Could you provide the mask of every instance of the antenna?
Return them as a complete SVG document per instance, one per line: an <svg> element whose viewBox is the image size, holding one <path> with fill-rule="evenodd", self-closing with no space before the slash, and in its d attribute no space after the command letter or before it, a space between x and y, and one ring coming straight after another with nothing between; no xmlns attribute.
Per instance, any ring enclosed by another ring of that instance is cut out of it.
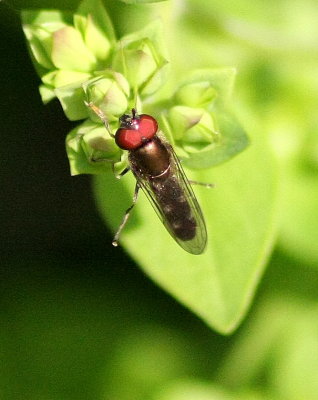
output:
<svg viewBox="0 0 318 400"><path fill-rule="evenodd" d="M106 116L100 108L96 106L93 102L88 102L84 101L85 105L91 109L101 120L103 122L106 129L111 137L113 138L116 136L114 135L113 135L110 129L109 123Z"/></svg>

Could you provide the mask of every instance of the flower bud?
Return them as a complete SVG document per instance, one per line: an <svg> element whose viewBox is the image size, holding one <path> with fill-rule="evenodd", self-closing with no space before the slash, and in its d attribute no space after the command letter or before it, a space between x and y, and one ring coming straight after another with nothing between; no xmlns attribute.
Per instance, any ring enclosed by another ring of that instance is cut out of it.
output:
<svg viewBox="0 0 318 400"><path fill-rule="evenodd" d="M74 14L54 10L26 11L22 12L23 27L33 58L34 63L38 73L41 77L43 82L40 91L43 101L47 102L55 96L54 90L77 82L81 83L93 76L95 71L105 69L107 60L110 56L115 40L112 24L100 0L83 0Z"/></svg>
<svg viewBox="0 0 318 400"><path fill-rule="evenodd" d="M209 112L201 108L194 108L186 106L175 106L170 109L168 115L168 121L170 125L173 136L178 145L188 152L194 152L199 151L210 145L216 141L218 133L215 127L214 119L212 113Z"/></svg>
<svg viewBox="0 0 318 400"><path fill-rule="evenodd" d="M124 74L129 82L131 87L139 92L141 96L147 96L153 93L161 87L164 82L167 62L163 55L162 46L159 45L160 41L158 37L161 35L161 25L155 22L141 31L125 36L119 43L117 50L114 55L113 60L113 69Z"/></svg>
<svg viewBox="0 0 318 400"><path fill-rule="evenodd" d="M54 66L51 59L52 43L52 33L46 29L40 26L23 25L23 29L26 37L35 63L37 67L49 70L53 70Z"/></svg>
<svg viewBox="0 0 318 400"><path fill-rule="evenodd" d="M84 173L95 174L103 172L110 167L112 162L116 162L120 160L120 152L113 139L109 135L104 126L100 124L96 124L87 119L84 123L74 129L67 135L66 142L66 148L71 170L71 174L75 175Z"/></svg>
<svg viewBox="0 0 318 400"><path fill-rule="evenodd" d="M186 84L180 87L176 92L175 97L177 104L181 104L192 107L203 107L209 104L211 104L217 95L216 91L209 81L200 81Z"/></svg>
<svg viewBox="0 0 318 400"><path fill-rule="evenodd" d="M117 120L123 114L124 114L128 107L129 85L124 76L119 73L111 71L107 71L102 76L89 80L82 85L86 96L87 102L92 102L104 113L108 121ZM98 118L95 113L91 113L91 119L98 122Z"/></svg>
<svg viewBox="0 0 318 400"><path fill-rule="evenodd" d="M72 70L82 72L87 72L92 71L96 68L97 60L95 56L85 44L80 32L71 26L67 26L53 33L53 37L51 59L54 65L57 69L68 70Z"/></svg>

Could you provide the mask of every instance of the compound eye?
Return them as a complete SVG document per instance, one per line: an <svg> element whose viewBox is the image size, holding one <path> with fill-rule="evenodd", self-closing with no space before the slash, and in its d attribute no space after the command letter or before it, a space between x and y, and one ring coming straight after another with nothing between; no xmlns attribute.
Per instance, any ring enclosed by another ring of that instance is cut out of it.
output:
<svg viewBox="0 0 318 400"><path fill-rule="evenodd" d="M119 128L116 133L115 136L115 141L118 146L122 149L127 150L132 150L137 148L141 146L142 144L142 136L138 130L133 129Z"/></svg>
<svg viewBox="0 0 318 400"><path fill-rule="evenodd" d="M123 126L116 131L115 138L116 144L121 148L125 150L131 150L135 149L139 147L144 143L154 137L158 129L158 123L154 118L149 115L143 114L135 118L132 118L126 126ZM121 118L121 122L125 123L124 116Z"/></svg>
<svg viewBox="0 0 318 400"><path fill-rule="evenodd" d="M157 132L158 128L158 124L156 120L151 116L146 114L142 114L139 116L138 125L138 130L142 136L146 138L146 139L150 139L154 137Z"/></svg>

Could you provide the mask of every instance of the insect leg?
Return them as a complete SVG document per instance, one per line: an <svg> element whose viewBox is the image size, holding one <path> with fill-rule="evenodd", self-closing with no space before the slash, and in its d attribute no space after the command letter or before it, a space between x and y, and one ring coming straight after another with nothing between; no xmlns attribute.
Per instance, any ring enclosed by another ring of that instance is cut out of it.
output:
<svg viewBox="0 0 318 400"><path fill-rule="evenodd" d="M107 118L101 109L98 107L92 102L88 102L84 101L85 105L91 109L101 120L103 122L106 129L110 136L113 138L116 136L112 134L110 128Z"/></svg>
<svg viewBox="0 0 318 400"><path fill-rule="evenodd" d="M211 188L215 187L215 185L210 183L206 183L192 180L189 180L189 183L192 185L199 185L203 186L207 188Z"/></svg>
<svg viewBox="0 0 318 400"><path fill-rule="evenodd" d="M104 162L108 162L112 164L112 169L114 165L114 161L106 158L95 158L94 156L90 156L89 161L93 163Z"/></svg>
<svg viewBox="0 0 318 400"><path fill-rule="evenodd" d="M130 171L130 167L126 167L124 170L117 174L114 167L115 163L113 160L111 160L104 158L94 158L92 155L90 158L90 162L94 163L103 162L107 162L111 163L112 171L115 176L118 179L122 179L120 178L126 174L126 173Z"/></svg>
<svg viewBox="0 0 318 400"><path fill-rule="evenodd" d="M130 171L130 167L127 167L122 171L118 174L115 173L114 168L114 162L112 165L112 169L114 174L117 179L122 179L120 178L126 174L126 173Z"/></svg>
<svg viewBox="0 0 318 400"><path fill-rule="evenodd" d="M127 209L120 225L116 233L112 242L113 246L117 247L118 245L118 240L121 232L127 222L128 219L130 215L130 213L132 209L136 203L137 202L138 194L140 187L138 183L136 183L135 190L133 198L133 202L131 206Z"/></svg>

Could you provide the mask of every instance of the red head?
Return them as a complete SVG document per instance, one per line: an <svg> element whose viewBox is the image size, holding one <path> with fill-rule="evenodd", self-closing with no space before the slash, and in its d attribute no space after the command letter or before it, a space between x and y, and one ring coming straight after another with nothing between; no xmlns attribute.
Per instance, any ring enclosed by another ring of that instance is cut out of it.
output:
<svg viewBox="0 0 318 400"><path fill-rule="evenodd" d="M124 114L120 119L121 124L115 135L115 140L117 145L121 148L127 150L132 150L136 149L146 142L153 138L156 134L158 129L158 124L156 120L149 115L145 114L137 115L135 110L132 108L132 116Z"/></svg>

